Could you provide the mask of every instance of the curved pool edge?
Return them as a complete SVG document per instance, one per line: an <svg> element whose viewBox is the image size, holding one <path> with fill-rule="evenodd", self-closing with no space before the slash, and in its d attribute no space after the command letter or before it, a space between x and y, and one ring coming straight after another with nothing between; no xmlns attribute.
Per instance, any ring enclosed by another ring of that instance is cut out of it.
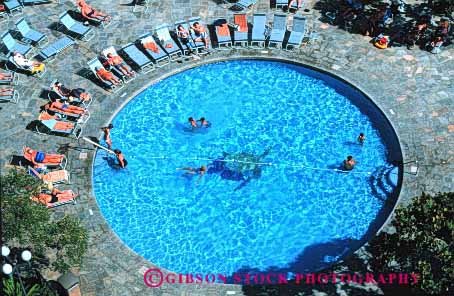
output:
<svg viewBox="0 0 454 296"><path fill-rule="evenodd" d="M152 79L126 97L125 99L121 100L121 104L113 111L103 123L106 125L133 99L142 92L152 85L164 79L187 70L208 64L237 60L263 60L287 63L300 66L326 74L346 84L359 92L367 98L380 112L387 121L387 122L396 136L403 162L406 160L405 150L402 145L399 135L399 131L396 126L385 111L383 106L365 89L358 85L361 83L355 83L350 79L338 71L303 61L295 61L295 57L271 57L268 55L238 55L238 52L236 56L220 57L205 57L202 61L179 65L176 69L166 72ZM147 260L127 246L112 229L109 224L104 218L98 206L93 188L93 167L97 148L94 153L90 155L91 169L89 174L90 182L90 187L89 194L94 197L95 203L103 222L107 229L106 235L108 235L116 240L125 248L129 256L137 257L144 265L151 267L156 267L153 263ZM399 181L400 185L396 193L396 197L390 208L389 214L378 230L374 231L374 235L369 236L373 237L382 231L387 227L392 219L395 210L401 199L401 193L404 188L406 183L404 177L402 165L399 166ZM365 241L354 251L341 257L343 258L361 250L367 242ZM220 286L224 286L229 289L235 288L240 289L240 285L221 284ZM172 272L164 268L158 267L163 271L170 273ZM100 131L98 139L102 134ZM342 262L342 258L339 262L338 263Z"/></svg>

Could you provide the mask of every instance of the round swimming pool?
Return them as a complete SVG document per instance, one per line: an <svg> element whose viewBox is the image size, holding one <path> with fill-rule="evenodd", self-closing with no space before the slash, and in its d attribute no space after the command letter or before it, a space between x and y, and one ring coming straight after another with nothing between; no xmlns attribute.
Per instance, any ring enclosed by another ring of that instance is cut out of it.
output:
<svg viewBox="0 0 454 296"><path fill-rule="evenodd" d="M122 241L133 250L160 267L179 273L209 273L230 275L240 270L273 271L314 271L331 264L358 248L380 228L392 209L400 189L401 170L392 164L401 162L402 157L397 137L386 118L373 103L354 87L329 75L297 65L264 60L240 60L210 64L182 72L153 85L131 100L113 119L112 139L114 148L121 149L128 161L127 169L119 170L111 156L103 150L98 150L94 163L93 184L97 201L105 218ZM187 117L205 117L212 125L208 128L190 128ZM201 178L176 168L195 167L207 166L207 173ZM342 161L351 154L358 163L351 172L342 171ZM359 133L365 133L366 139L362 145L357 140Z"/></svg>

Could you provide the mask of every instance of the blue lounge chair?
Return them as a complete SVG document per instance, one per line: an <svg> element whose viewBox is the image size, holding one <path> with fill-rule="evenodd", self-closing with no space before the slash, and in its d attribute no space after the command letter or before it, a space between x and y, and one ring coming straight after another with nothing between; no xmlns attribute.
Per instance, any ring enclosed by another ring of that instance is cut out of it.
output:
<svg viewBox="0 0 454 296"><path fill-rule="evenodd" d="M4 4L6 8L10 15L18 15L23 13L23 7L21 3L17 0L6 0L4 1L3 2L3 6Z"/></svg>
<svg viewBox="0 0 454 296"><path fill-rule="evenodd" d="M103 28L107 28L112 22L111 18L110 17L107 19L101 20L93 18L88 18L84 17L81 13L81 11L80 7L77 7L78 12L82 15L81 16L84 20L97 26L101 25Z"/></svg>
<svg viewBox="0 0 454 296"><path fill-rule="evenodd" d="M17 21L16 21L15 25L22 38L22 41L29 44L41 46L49 41L46 35L31 28L25 19L26 18L21 18Z"/></svg>
<svg viewBox="0 0 454 296"><path fill-rule="evenodd" d="M49 59L54 57L65 49L75 44L76 44L75 40L68 36L64 36L44 48L39 54L43 60Z"/></svg>
<svg viewBox="0 0 454 296"><path fill-rule="evenodd" d="M19 93L15 90L10 91L2 93L1 90L2 90L0 87L0 101L7 102L18 103L19 99Z"/></svg>
<svg viewBox="0 0 454 296"><path fill-rule="evenodd" d="M236 28L234 32L234 45L235 47L246 48L248 45L248 37L249 31L247 19L247 14L234 14L234 23L236 26Z"/></svg>
<svg viewBox="0 0 454 296"><path fill-rule="evenodd" d="M190 25L185 21L179 21L175 23L175 31L177 32L178 40L182 47L184 55L187 56L191 54L191 52L193 52L198 51L198 47L204 47L204 44L199 43L197 46L195 42L194 42L191 36L190 36L188 41L186 42L181 38L178 35L178 28L180 25L184 27L189 33L190 31Z"/></svg>
<svg viewBox="0 0 454 296"><path fill-rule="evenodd" d="M19 42L15 40L9 32L6 32L2 34L1 39L3 43L3 51L7 54L13 53L14 52L18 52L24 56L28 56L27 55L32 53L32 48L30 45Z"/></svg>
<svg viewBox="0 0 454 296"><path fill-rule="evenodd" d="M70 16L68 12L65 12L59 17L61 26L59 27L63 26L69 33L74 35L79 39L83 41L87 41L91 40L94 36L94 32L92 28L81 23L75 20Z"/></svg>
<svg viewBox="0 0 454 296"><path fill-rule="evenodd" d="M165 24L163 24L155 28L155 36L159 44L167 53L172 61L176 61L181 59L183 53L180 48L170 35L169 29L169 25Z"/></svg>
<svg viewBox="0 0 454 296"><path fill-rule="evenodd" d="M19 0L23 6L28 5L35 5L51 3L54 2L51 0ZM57 3L60 4L60 0L58 0Z"/></svg>
<svg viewBox="0 0 454 296"><path fill-rule="evenodd" d="M154 64L158 67L162 67L170 63L170 58L168 54L156 41L150 33L147 33L139 38L138 43L140 43L142 48L145 52L152 60ZM152 43L156 44L157 51L154 51L144 47L148 43Z"/></svg>
<svg viewBox="0 0 454 296"><path fill-rule="evenodd" d="M9 20L9 17L7 12L5 11L0 11L0 23L2 23Z"/></svg>
<svg viewBox="0 0 454 296"><path fill-rule="evenodd" d="M289 0L278 0L274 1L276 2L275 4L276 8L283 8L288 6L289 2ZM292 5L291 9L297 9L297 2L295 1Z"/></svg>
<svg viewBox="0 0 454 296"><path fill-rule="evenodd" d="M88 61L87 64L97 79L99 79L102 83L104 87L108 90L113 91L117 91L123 87L123 85L121 86L117 86L113 84L109 81L103 79L99 76L98 75L96 71L97 68L105 68L102 64L97 57Z"/></svg>
<svg viewBox="0 0 454 296"><path fill-rule="evenodd" d="M197 23L204 28L204 33L206 34L207 44L207 48L205 47L205 43L202 41L196 41L196 40L201 38L202 37L196 35L195 31L192 29L190 31L191 36L194 41L195 44L197 49L198 49L199 53L204 54L208 53L207 50L211 48L211 44L210 40L209 31L206 25L201 19L200 17L195 17L188 20L188 23L191 29L192 28L196 22Z"/></svg>
<svg viewBox="0 0 454 296"><path fill-rule="evenodd" d="M19 80L18 77L15 72L0 72L2 74L10 74L10 77L2 79L0 79L0 85L17 85Z"/></svg>
<svg viewBox="0 0 454 296"><path fill-rule="evenodd" d="M258 0L240 0L232 6L231 5L230 9L236 11L241 11L245 9L249 9L258 2L256 1Z"/></svg>
<svg viewBox="0 0 454 296"><path fill-rule="evenodd" d="M257 47L261 48L265 47L266 35L266 15L264 14L254 14L253 17L253 24L252 35L250 45L253 48L254 44L258 44L255 47Z"/></svg>
<svg viewBox="0 0 454 296"><path fill-rule="evenodd" d="M109 70L113 73L124 82L127 83L135 79L135 75L134 77L130 77L124 74L123 73L121 70L114 66L110 66ZM107 58L108 54L112 54L114 56L119 56L119 55L116 50L113 46L103 50L102 53L103 57L107 62L108 56Z"/></svg>
<svg viewBox="0 0 454 296"><path fill-rule="evenodd" d="M214 22L216 35L217 39L218 48L221 49L228 49L232 47L232 40L230 32L230 28L227 20L225 19L218 19L218 20Z"/></svg>
<svg viewBox="0 0 454 296"><path fill-rule="evenodd" d="M82 133L82 126L80 123L71 121L51 119L41 119L41 113L38 119L40 123L40 124L36 125L35 129L38 134L54 134L68 136L72 136L78 139ZM58 122L60 121L65 122L69 122L73 124L73 127L69 129L59 129L58 126Z"/></svg>
<svg viewBox="0 0 454 296"><path fill-rule="evenodd" d="M291 32L287 43L285 49L288 50L293 50L298 49L301 45L306 33L306 18L297 16L294 16L293 23L293 27Z"/></svg>
<svg viewBox="0 0 454 296"><path fill-rule="evenodd" d="M280 49L282 48L282 44L284 40L285 34L287 30L287 16L284 14L276 14L275 16L274 14L274 19L271 34L269 38L269 42L268 47L271 48L275 48Z"/></svg>
<svg viewBox="0 0 454 296"><path fill-rule="evenodd" d="M142 71L145 73L147 73L153 70L154 70L154 65L152 61L141 51L139 50L135 44L131 43L128 44L124 46L123 45L122 51L135 66L138 71Z"/></svg>

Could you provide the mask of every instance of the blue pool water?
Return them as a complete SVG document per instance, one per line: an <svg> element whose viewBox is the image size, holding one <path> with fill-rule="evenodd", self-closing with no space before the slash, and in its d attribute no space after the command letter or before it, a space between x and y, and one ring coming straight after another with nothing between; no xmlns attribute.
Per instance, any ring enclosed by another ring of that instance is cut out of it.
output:
<svg viewBox="0 0 454 296"><path fill-rule="evenodd" d="M113 120L112 139L115 147L122 150L129 163L125 170L118 170L104 150L98 150L94 164L93 183L97 201L104 216L112 228L128 247L160 267L176 272L220 273L229 275L241 269L298 271L314 270L333 263L360 246L380 225L386 217L385 205L397 191L397 178L390 162L399 149L384 142L395 136L385 119L372 104L340 82L336 82L323 74L297 66L278 62L245 60L211 64L180 73L151 86L126 105ZM225 152L231 154L226 158L241 160L240 152L258 156L267 151L266 155L258 161L274 165L262 165L239 176L218 162L194 159L222 159ZM195 118L206 117L213 125L207 130L193 132L185 125L189 115ZM197 177L190 177L175 168L208 165L209 171L197 185ZM351 174L336 171L347 155L353 155L358 162ZM367 138L363 146L355 142L361 131ZM350 92L352 99L342 96Z"/></svg>

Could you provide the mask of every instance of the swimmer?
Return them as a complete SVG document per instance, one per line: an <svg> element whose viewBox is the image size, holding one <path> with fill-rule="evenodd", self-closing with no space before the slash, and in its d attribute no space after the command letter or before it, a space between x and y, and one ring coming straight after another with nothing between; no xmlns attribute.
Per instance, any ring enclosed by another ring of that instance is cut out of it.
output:
<svg viewBox="0 0 454 296"><path fill-rule="evenodd" d="M191 125L193 128L198 128L199 126L197 124L196 120L193 119L193 117L189 117L188 120L188 121Z"/></svg>
<svg viewBox="0 0 454 296"><path fill-rule="evenodd" d="M203 127L207 128L211 126L211 123L207 121L204 117L202 117L198 120L200 123L201 127Z"/></svg>
<svg viewBox="0 0 454 296"><path fill-rule="evenodd" d="M109 149L111 149L112 145L112 141L110 135L110 131L113 127L113 124L110 124L106 127L101 128L101 129L104 133L104 139Z"/></svg>
<svg viewBox="0 0 454 296"><path fill-rule="evenodd" d="M194 175L198 174L200 175L197 181L197 184L199 184L201 179L205 174L207 171L207 167L204 165L203 165L199 168L185 167L181 168L177 168L177 170L181 170L188 171L184 174L189 174Z"/></svg>
<svg viewBox="0 0 454 296"><path fill-rule="evenodd" d="M360 144L363 144L366 138L364 134L365 133L359 133L361 134L357 137L359 138L357 139Z"/></svg>
<svg viewBox="0 0 454 296"><path fill-rule="evenodd" d="M124 157L122 153L119 149L115 149L114 152L115 154L120 167L123 168L125 168L127 165L127 161Z"/></svg>
<svg viewBox="0 0 454 296"><path fill-rule="evenodd" d="M356 161L354 160L352 156L347 156L347 158L348 159L344 160L343 165L344 165L344 169L350 171L351 169L352 171L355 165L356 165Z"/></svg>

